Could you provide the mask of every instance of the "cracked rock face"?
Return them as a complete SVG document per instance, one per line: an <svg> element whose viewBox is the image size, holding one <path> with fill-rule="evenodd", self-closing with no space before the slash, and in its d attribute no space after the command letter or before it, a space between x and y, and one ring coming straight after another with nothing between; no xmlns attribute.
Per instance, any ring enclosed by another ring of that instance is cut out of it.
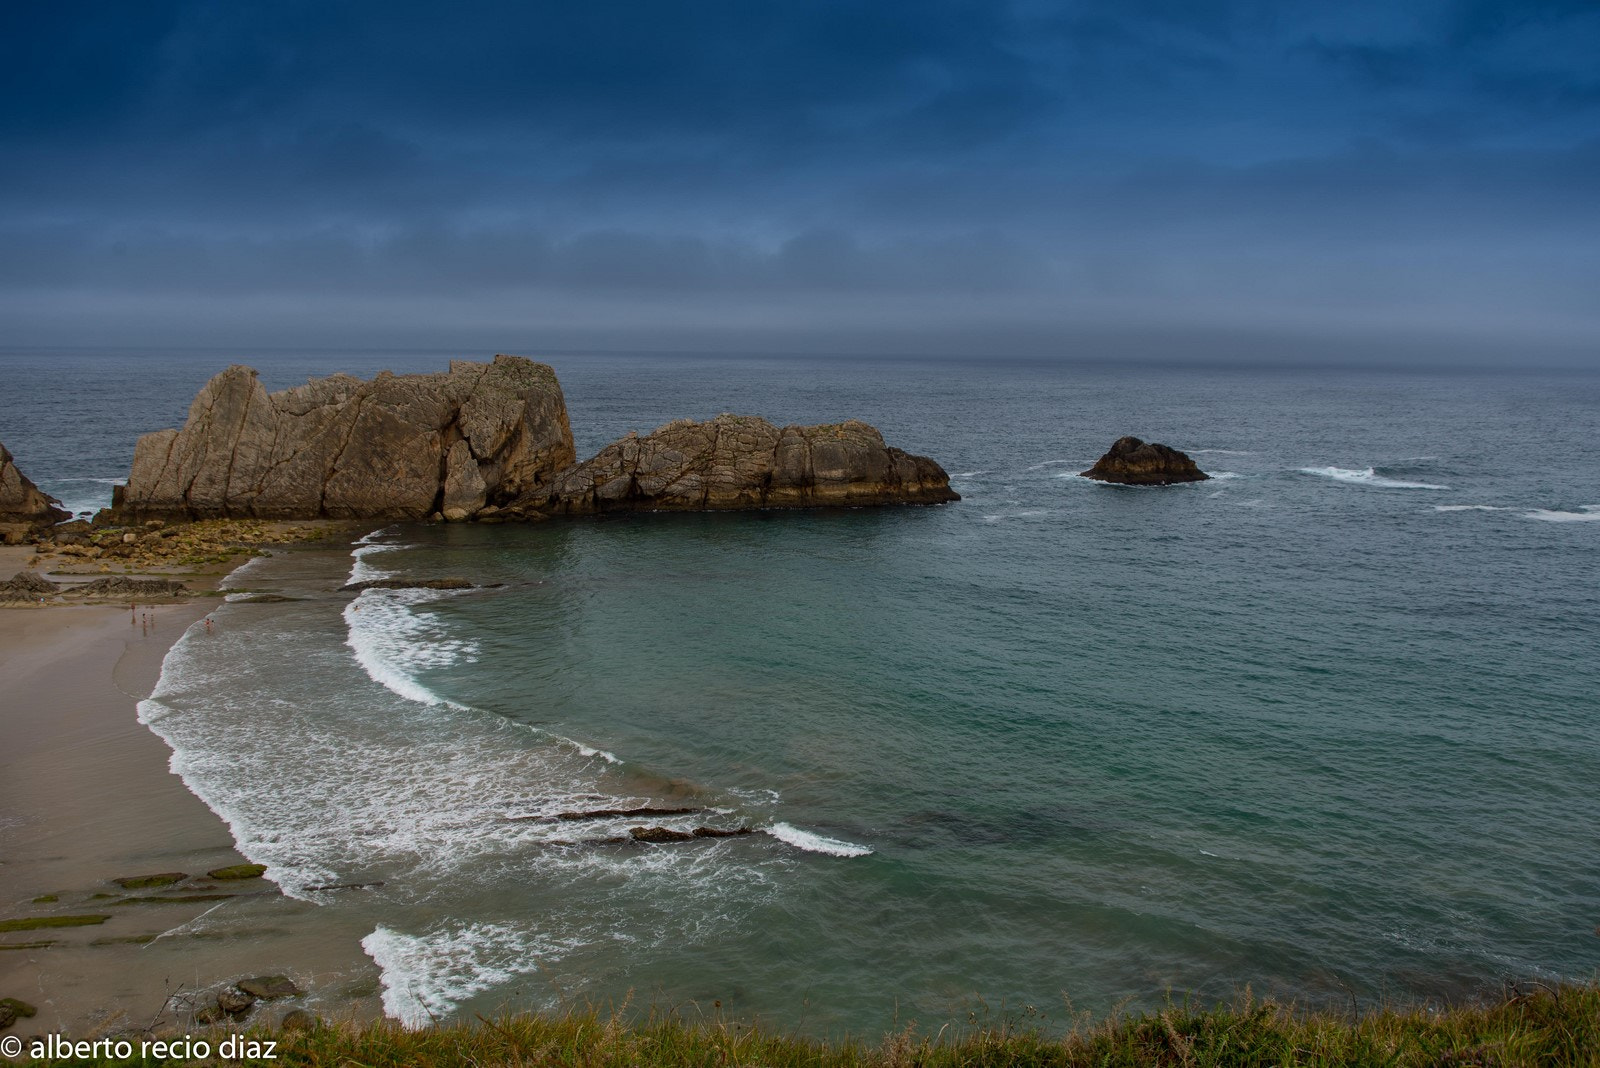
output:
<svg viewBox="0 0 1600 1068"><path fill-rule="evenodd" d="M1165 445L1145 442L1135 437L1126 436L1115 442L1109 451L1100 458L1091 469L1081 472L1082 476L1100 481L1131 485L1160 485L1207 480L1210 476L1204 473L1188 455Z"/></svg>
<svg viewBox="0 0 1600 1068"><path fill-rule="evenodd" d="M53 524L69 518L70 514L59 507L60 502L44 493L18 470L9 451L0 443L0 526L9 542L11 533L20 533L30 528Z"/></svg>
<svg viewBox="0 0 1600 1068"><path fill-rule="evenodd" d="M840 424L775 427L764 419L725 414L704 422L679 419L644 436L630 435L604 448L593 458L560 473L545 492L524 497L510 508L513 513L588 514L621 511L693 511L767 508L942 503L960 499L949 487L947 473L934 461L887 446L878 430L854 419Z"/></svg>
<svg viewBox="0 0 1600 1068"><path fill-rule="evenodd" d="M490 363L452 361L448 373L397 376L385 371L370 381L339 374L269 395L251 368L235 365L215 376L195 397L183 429L156 431L139 438L128 483L118 494L117 508L132 516L421 519L438 512L460 520L537 492L576 458L563 397L550 366L503 354Z"/></svg>

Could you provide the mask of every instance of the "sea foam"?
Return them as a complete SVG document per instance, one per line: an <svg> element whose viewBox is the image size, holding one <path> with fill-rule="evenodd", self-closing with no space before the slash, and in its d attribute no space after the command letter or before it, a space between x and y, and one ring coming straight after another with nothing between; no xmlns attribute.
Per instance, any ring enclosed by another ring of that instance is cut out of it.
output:
<svg viewBox="0 0 1600 1068"><path fill-rule="evenodd" d="M558 959L566 945L537 938L510 925L485 923L455 925L421 935L409 935L381 925L361 941L362 948L380 968L384 1011L410 1028L422 1028L454 1011L464 1000L538 969L538 961Z"/></svg>
<svg viewBox="0 0 1600 1068"><path fill-rule="evenodd" d="M1369 467L1363 470L1329 467L1308 467L1297 469L1302 473L1326 478L1345 483L1395 489L1448 490L1449 486L1389 478L1378 474L1375 468Z"/></svg>
<svg viewBox="0 0 1600 1068"><path fill-rule="evenodd" d="M1535 509L1522 513L1524 518L1550 522L1566 523L1577 522L1600 521L1600 505L1584 505L1577 511L1565 511L1545 509Z"/></svg>
<svg viewBox="0 0 1600 1068"><path fill-rule="evenodd" d="M875 851L868 847L830 838L795 827L787 823L779 822L764 830L769 835L801 850L826 854L841 857L857 857L871 854Z"/></svg>

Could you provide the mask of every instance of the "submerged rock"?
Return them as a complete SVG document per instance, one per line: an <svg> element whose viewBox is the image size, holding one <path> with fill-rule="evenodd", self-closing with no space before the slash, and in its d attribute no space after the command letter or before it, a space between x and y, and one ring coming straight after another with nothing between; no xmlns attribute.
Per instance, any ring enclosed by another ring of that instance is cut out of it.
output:
<svg viewBox="0 0 1600 1068"><path fill-rule="evenodd" d="M642 437L632 434L603 448L595 457L560 473L545 493L525 496L509 507L513 513L586 514L623 511L691 511L901 504L933 504L960 500L948 485L948 475L935 461L887 446L878 430L856 419L837 424L777 427L761 418L723 414L710 421L676 420Z"/></svg>
<svg viewBox="0 0 1600 1068"><path fill-rule="evenodd" d="M348 584L339 588L339 592L358 592L370 589L400 590L407 589L459 590L480 588L466 578L454 578L438 579L408 579L398 578L367 580Z"/></svg>
<svg viewBox="0 0 1600 1068"><path fill-rule="evenodd" d="M489 504L503 504L537 490L575 457L564 399L552 368L527 359L501 355L488 364L452 360L448 374L396 375L385 371L369 382L346 375L311 380L303 386L268 394L252 368L234 365L213 378L193 400L184 428L158 431L139 438L129 479L114 502L120 512L134 516L422 519L443 509L452 518L468 518Z"/></svg>
<svg viewBox="0 0 1600 1068"><path fill-rule="evenodd" d="M601 809L563 812L555 814L552 819L562 821L572 821L595 820L614 818L634 818L672 816L698 813L705 809L696 807L656 807L646 806L626 809Z"/></svg>
<svg viewBox="0 0 1600 1068"><path fill-rule="evenodd" d="M321 1020L314 1014L304 1009L293 1009L284 1015L279 1024L280 1031L316 1031L321 1025Z"/></svg>
<svg viewBox="0 0 1600 1068"><path fill-rule="evenodd" d="M126 890L139 889L149 889L167 887L181 882L188 877L186 873L178 872L168 872L132 877L123 877L112 879L116 884Z"/></svg>
<svg viewBox="0 0 1600 1068"><path fill-rule="evenodd" d="M248 863L239 864L212 870L207 873L210 878L223 881L252 879L260 877L267 870L265 865Z"/></svg>
<svg viewBox="0 0 1600 1068"><path fill-rule="evenodd" d="M1126 436L1117 440L1092 468L1080 473L1084 477L1112 483L1131 485L1163 485L1206 480L1210 477L1202 471L1189 456L1165 445L1145 442L1135 437Z"/></svg>

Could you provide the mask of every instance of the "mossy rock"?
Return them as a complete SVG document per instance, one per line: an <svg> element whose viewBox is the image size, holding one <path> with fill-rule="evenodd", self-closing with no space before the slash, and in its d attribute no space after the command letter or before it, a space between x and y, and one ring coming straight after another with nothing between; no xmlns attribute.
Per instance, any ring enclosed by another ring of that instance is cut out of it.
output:
<svg viewBox="0 0 1600 1068"><path fill-rule="evenodd" d="M108 915L94 914L96 915L81 915L29 917L6 920L0 920L0 933L4 932L95 925L104 923L112 917Z"/></svg>
<svg viewBox="0 0 1600 1068"><path fill-rule="evenodd" d="M8 1008L15 1012L18 1017L25 1018L33 1018L37 1013L36 1007L26 1002L12 998L0 998L0 1007Z"/></svg>
<svg viewBox="0 0 1600 1068"><path fill-rule="evenodd" d="M173 885L187 878L187 874L180 872L169 872L142 876L118 878L111 880L126 890L159 888Z"/></svg>
<svg viewBox="0 0 1600 1068"><path fill-rule="evenodd" d="M0 943L0 952L15 950L32 950L48 948L57 944L57 940L41 940L19 943Z"/></svg>
<svg viewBox="0 0 1600 1068"><path fill-rule="evenodd" d="M53 903L60 901L58 895L52 894L44 894L32 899L32 903L36 904Z"/></svg>
<svg viewBox="0 0 1600 1068"><path fill-rule="evenodd" d="M244 863L212 870L207 873L210 878L218 880L241 880L261 877L267 869L265 865Z"/></svg>
<svg viewBox="0 0 1600 1068"><path fill-rule="evenodd" d="M101 947L121 945L143 945L151 943L159 937L156 933L139 935L97 939L89 944L94 947Z"/></svg>
<svg viewBox="0 0 1600 1068"><path fill-rule="evenodd" d="M134 896L121 898L112 902L113 906L140 904L165 904L213 901L231 898L237 895L229 893L195 893L193 894L177 894L162 896Z"/></svg>

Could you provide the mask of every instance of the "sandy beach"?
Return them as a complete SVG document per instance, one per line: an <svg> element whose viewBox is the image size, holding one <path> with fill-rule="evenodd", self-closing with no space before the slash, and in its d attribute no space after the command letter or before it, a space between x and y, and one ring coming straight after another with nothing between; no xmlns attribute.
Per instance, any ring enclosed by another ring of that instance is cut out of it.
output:
<svg viewBox="0 0 1600 1068"><path fill-rule="evenodd" d="M308 1006L327 1014L372 1014L376 1003L362 1004L377 974L358 947L359 932L334 932L315 920L316 906L284 897L268 878L216 881L205 873L247 861L235 849L227 826L170 771L168 746L137 720L137 703L153 691L167 650L191 627L199 627L218 602L203 596L185 603L152 606L82 605L0 608L0 899L0 922L105 915L103 923L0 931L0 998L18 998L38 1009L8 1032L20 1035L60 1033L75 1039L132 1031L185 1032L216 990L241 977L290 974L310 996L280 1003L275 1013ZM254 920L251 937L208 938L203 918L218 909ZM167 889L123 889L115 879L182 872L186 878ZM10 575L25 565L30 549L0 551L0 574Z"/></svg>

